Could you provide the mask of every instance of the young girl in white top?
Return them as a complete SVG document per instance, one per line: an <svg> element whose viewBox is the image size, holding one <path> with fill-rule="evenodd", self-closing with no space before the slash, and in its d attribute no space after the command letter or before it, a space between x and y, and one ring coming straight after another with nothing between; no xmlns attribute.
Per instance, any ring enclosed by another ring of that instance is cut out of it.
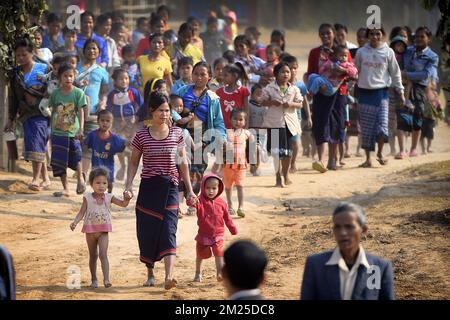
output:
<svg viewBox="0 0 450 320"><path fill-rule="evenodd" d="M108 180L109 174L108 169L101 167L96 167L90 173L89 178L89 182L94 192L84 194L82 207L72 223L69 225L72 231L76 228L77 224L84 218L84 224L82 229L82 233L86 233L86 239L90 255L89 262L89 266L92 280L91 287L98 288L98 283L96 274L97 258L100 258L104 279L104 286L107 288L111 287L109 276L109 264L107 255L108 241L108 233L112 231L110 207L112 203L122 207L128 206L129 202L132 197L130 193L125 191L123 195L125 200L121 200L112 195L107 193L108 187ZM97 255L97 247L99 251Z"/></svg>

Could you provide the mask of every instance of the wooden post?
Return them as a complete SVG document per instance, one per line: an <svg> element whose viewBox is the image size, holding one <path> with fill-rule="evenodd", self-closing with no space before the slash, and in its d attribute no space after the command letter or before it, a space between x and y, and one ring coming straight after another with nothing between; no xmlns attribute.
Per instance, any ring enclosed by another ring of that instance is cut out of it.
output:
<svg viewBox="0 0 450 320"><path fill-rule="evenodd" d="M6 124L8 117L8 89L7 85L8 81L3 74L0 74L0 129L2 133L0 141L1 142L0 147L0 167L4 170L8 170L8 152L4 133L3 135L3 130Z"/></svg>

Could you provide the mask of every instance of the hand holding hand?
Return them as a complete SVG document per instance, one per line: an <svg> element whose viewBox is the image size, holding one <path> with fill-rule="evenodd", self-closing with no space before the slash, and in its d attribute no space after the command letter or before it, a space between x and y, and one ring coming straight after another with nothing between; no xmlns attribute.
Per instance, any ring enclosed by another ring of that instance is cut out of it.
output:
<svg viewBox="0 0 450 320"><path fill-rule="evenodd" d="M132 191L130 190L126 190L123 192L123 196L125 200L131 200L133 197L134 196Z"/></svg>
<svg viewBox="0 0 450 320"><path fill-rule="evenodd" d="M198 201L198 199L196 195L194 193L190 192L189 194L188 192L187 199L187 203L189 206L193 206L197 205Z"/></svg>

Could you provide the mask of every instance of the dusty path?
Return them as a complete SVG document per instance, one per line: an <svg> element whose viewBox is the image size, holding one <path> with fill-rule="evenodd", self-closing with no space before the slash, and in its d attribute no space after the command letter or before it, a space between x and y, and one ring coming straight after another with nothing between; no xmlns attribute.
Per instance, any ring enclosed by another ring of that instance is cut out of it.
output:
<svg viewBox="0 0 450 320"><path fill-rule="evenodd" d="M297 299L306 255L334 248L330 217L333 207L341 200L354 201L366 206L370 231L363 244L370 252L389 258L394 262L396 293L399 298L409 299L422 298L450 298L449 238L450 234L450 161L440 165L439 161L450 160L450 128L441 124L437 130L433 154L400 161L391 158L388 166L381 168L378 164L372 169L360 169L361 158L349 158L344 170L319 174L311 170L311 159L303 158L298 160L299 173L292 177L294 185L283 189L273 188L275 180L270 164L264 165L261 177L248 177L246 190L246 219L235 219L240 236L232 238L227 232L226 245L236 238L250 238L262 246L269 254L268 278L263 294L270 299ZM94 291L86 287L89 283L88 256L84 237L79 228L73 233L68 226L81 205L81 195L67 199L55 199L51 194L59 188L59 182L54 179L52 190L38 194L26 189L31 170L28 164L21 162L19 174L0 173L0 243L7 246L13 254L17 273L18 299L221 299L225 297L222 286L215 281L214 260L204 263L204 282L192 283L195 267L195 236L197 229L195 217L186 217L179 222L177 258L175 276L179 283L178 289L167 292L162 288L163 268L159 263L156 270L158 285L153 288L142 288L146 273L145 266L138 261L138 248L135 232L134 199L127 209L113 208L113 231L110 235L109 257L113 287L108 289L100 288ZM288 51L300 58L300 70L305 71L307 52L317 44L317 34L296 34L289 32ZM66 288L67 270L71 265L81 268L82 290L70 290ZM115 193L120 195L124 185L120 182L115 185ZM71 189L75 191L75 183L71 179ZM101 271L98 265L98 275L101 280Z"/></svg>
<svg viewBox="0 0 450 320"><path fill-rule="evenodd" d="M417 158L397 161L391 158L388 166L369 169L357 168L361 158L350 158L344 170L320 174L310 170L310 159L302 158L297 162L301 171L293 176L294 185L281 189L272 187L274 180L270 165L265 164L262 177L248 177L246 195L248 216L244 219L235 218L239 233L238 238L250 238L264 247L270 255L268 279L264 292L267 297L279 299L297 299L304 262L307 255L334 247L329 216L334 206L341 200L354 201L366 205L370 232L363 245L370 251L393 260L396 268L396 289L399 298L450 298L449 265L449 213L419 213L425 211L437 211L450 207L450 164L420 167L416 166L450 159L449 128L441 124L435 144L435 153ZM81 196L64 199L53 198L50 190L37 194L26 189L26 177L22 174L10 174L2 172L0 186L0 242L9 248L16 260L18 299L224 299L223 287L215 281L214 261L209 259L205 264L204 280L201 284L191 282L194 274L196 221L195 217L185 217L179 222L177 259L175 273L180 285L177 289L167 292L162 288L163 270L161 263L156 268L158 284L155 288L145 288L141 286L145 276L145 268L138 260L138 247L135 234L134 200L128 209L115 208L113 212L113 232L110 236L109 255L113 287L109 289L100 288L94 291L87 288L89 277L87 248L80 228L71 233L69 226L81 203ZM82 290L70 290L66 287L67 267L80 266L82 277ZM25 163L21 163L22 173L31 169ZM119 194L123 187L119 182L114 190ZM227 233L226 244L233 238ZM54 180L54 189L59 184ZM76 187L72 180L72 190Z"/></svg>

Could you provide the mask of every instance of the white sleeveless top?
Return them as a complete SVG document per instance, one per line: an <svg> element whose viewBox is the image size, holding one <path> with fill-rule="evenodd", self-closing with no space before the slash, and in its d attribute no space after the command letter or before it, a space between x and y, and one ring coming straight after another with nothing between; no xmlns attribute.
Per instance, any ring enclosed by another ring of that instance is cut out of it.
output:
<svg viewBox="0 0 450 320"><path fill-rule="evenodd" d="M93 197L93 193L85 193L84 197L87 203L87 207L83 225L82 232L87 233L108 232L112 232L111 215L110 209L111 207L111 201L113 196L111 194L105 193L103 197L103 201L100 203Z"/></svg>

